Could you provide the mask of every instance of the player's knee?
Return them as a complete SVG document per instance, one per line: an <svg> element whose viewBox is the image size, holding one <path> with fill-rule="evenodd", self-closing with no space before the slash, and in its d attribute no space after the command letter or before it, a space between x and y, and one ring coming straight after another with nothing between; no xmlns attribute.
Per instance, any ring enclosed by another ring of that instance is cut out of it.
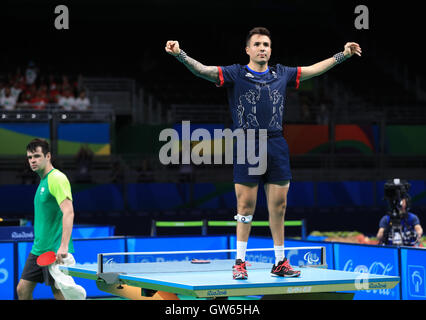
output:
<svg viewBox="0 0 426 320"><path fill-rule="evenodd" d="M287 202L285 199L281 204L281 208L284 213L287 208Z"/></svg>
<svg viewBox="0 0 426 320"><path fill-rule="evenodd" d="M244 201L239 201L238 204L237 209L240 214L246 215L253 214L255 207L256 201L248 200Z"/></svg>
<svg viewBox="0 0 426 320"><path fill-rule="evenodd" d="M238 214L234 216L235 217L233 218L239 222L246 224L250 224L253 218L253 215L248 214L250 215L244 214L246 215L240 214Z"/></svg>
<svg viewBox="0 0 426 320"><path fill-rule="evenodd" d="M281 200L276 202L269 206L269 212L274 214L275 215L281 216L285 214L287 206L287 202L285 200Z"/></svg>
<svg viewBox="0 0 426 320"><path fill-rule="evenodd" d="M285 212L287 207L286 202L278 202L280 203L276 203L272 206L270 206L268 207L269 215L275 218L276 219L280 219L280 220L284 218Z"/></svg>
<svg viewBox="0 0 426 320"><path fill-rule="evenodd" d="M31 299L31 293L32 295L30 288L21 281L20 281L17 286L16 288L17 294L19 300L26 300Z"/></svg>

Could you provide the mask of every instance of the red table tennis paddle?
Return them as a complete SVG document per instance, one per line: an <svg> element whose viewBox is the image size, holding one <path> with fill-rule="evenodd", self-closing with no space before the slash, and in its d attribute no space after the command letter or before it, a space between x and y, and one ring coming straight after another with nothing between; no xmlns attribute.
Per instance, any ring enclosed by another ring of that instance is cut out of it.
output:
<svg viewBox="0 0 426 320"><path fill-rule="evenodd" d="M37 259L37 261L36 261L39 266L48 266L52 264L56 261L56 255L54 251L49 251L40 255Z"/></svg>

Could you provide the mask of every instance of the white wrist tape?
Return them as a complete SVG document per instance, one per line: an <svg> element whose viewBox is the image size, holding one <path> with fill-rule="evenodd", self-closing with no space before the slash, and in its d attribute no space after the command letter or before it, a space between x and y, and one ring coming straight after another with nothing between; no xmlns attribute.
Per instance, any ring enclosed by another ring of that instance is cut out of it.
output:
<svg viewBox="0 0 426 320"><path fill-rule="evenodd" d="M245 216L238 214L234 216L234 219L238 221L239 222L246 223L250 223L252 221L253 215L249 215Z"/></svg>

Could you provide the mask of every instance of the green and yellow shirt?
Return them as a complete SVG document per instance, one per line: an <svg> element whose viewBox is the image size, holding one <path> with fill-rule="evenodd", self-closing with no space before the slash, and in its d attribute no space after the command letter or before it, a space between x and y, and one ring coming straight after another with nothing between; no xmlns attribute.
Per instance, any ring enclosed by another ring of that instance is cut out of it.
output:
<svg viewBox="0 0 426 320"><path fill-rule="evenodd" d="M71 187L66 175L56 169L52 169L46 176L42 178L38 187L34 200L35 215L34 216L34 241L31 253L38 256L45 252L50 251L57 252L60 246L62 237L62 221L63 215L59 205L67 198L72 201ZM69 247L69 252L73 254L74 250L72 240L70 238Z"/></svg>

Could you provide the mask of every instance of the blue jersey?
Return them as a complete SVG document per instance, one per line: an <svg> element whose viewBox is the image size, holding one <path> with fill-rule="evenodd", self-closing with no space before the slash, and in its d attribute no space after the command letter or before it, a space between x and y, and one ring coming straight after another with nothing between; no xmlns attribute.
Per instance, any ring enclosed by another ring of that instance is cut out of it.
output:
<svg viewBox="0 0 426 320"><path fill-rule="evenodd" d="M287 87L291 87L298 88L300 79L301 71L301 67L289 67L278 64L275 66L270 66L266 71L261 73L253 71L246 65L233 64L235 65L218 67L219 73L219 81L218 86L226 87L228 91L228 98L232 116L234 130L238 128L247 129L268 129L268 134L280 132L282 136L283 117L285 105L285 96Z"/></svg>
<svg viewBox="0 0 426 320"><path fill-rule="evenodd" d="M402 244L408 246L415 245L417 238L417 234L414 227L420 223L418 216L410 212L408 212L406 216L400 220L401 227L400 234L402 240ZM393 234L389 231L391 231L391 219L389 215L384 215L380 221L379 227L385 229L384 242L386 244L393 244Z"/></svg>
<svg viewBox="0 0 426 320"><path fill-rule="evenodd" d="M401 225L404 231L405 230L410 229L414 229L414 226L420 224L420 222L418 216L410 212L408 212L406 217L402 218L401 221ZM390 221L391 220L389 215L384 215L386 216L383 216L379 223L379 227L382 228L386 229L389 225Z"/></svg>

